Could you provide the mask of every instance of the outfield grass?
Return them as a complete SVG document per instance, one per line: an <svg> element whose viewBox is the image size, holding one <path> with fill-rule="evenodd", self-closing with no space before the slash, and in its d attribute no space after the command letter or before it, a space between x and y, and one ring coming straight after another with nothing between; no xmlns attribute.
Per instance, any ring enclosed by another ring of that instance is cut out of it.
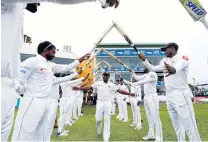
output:
<svg viewBox="0 0 208 142"><path fill-rule="evenodd" d="M97 138L96 132L95 113L95 106L84 106L83 108L84 116L80 117L80 119L72 126L68 126L64 128L70 131L68 136L58 137L56 135L57 129L54 129L52 137L52 141L103 141L102 136L101 138ZM131 109L129 106L128 109L129 121L126 123L121 122L116 119L116 116L112 116L111 121L111 135L110 140L113 141L141 141L142 137L147 135L148 130L148 126L146 116L144 111L144 107L141 107L141 112L142 118L144 121L142 124L143 129L141 130L135 130L129 126L132 122L132 114ZM196 104L194 105L195 109L196 117L198 121L198 127L199 131L202 141L208 141L208 104ZM162 124L164 141L176 141L176 138L174 130L169 116L166 107L166 105L160 105L160 116Z"/></svg>

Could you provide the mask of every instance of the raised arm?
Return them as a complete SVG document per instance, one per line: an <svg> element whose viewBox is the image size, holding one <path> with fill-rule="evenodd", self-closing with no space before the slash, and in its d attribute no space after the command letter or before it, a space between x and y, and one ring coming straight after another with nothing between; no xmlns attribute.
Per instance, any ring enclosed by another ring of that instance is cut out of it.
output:
<svg viewBox="0 0 208 142"><path fill-rule="evenodd" d="M92 86L88 87L73 87L73 90L79 90L86 91L94 88L90 87Z"/></svg>
<svg viewBox="0 0 208 142"><path fill-rule="evenodd" d="M52 66L53 69L53 72L56 73L64 73L69 72L73 69L77 67L80 63L84 61L84 60L89 58L91 54L86 54L80 58L79 59L74 61L73 63L66 65L57 64L53 64L53 68Z"/></svg>
<svg viewBox="0 0 208 142"><path fill-rule="evenodd" d="M149 75L142 80L139 81L131 84L134 86L136 86L144 84L150 82L157 81L157 76L153 74L151 74Z"/></svg>
<svg viewBox="0 0 208 142"><path fill-rule="evenodd" d="M144 79L145 77L145 75L141 75L139 76L135 74L137 73L133 72L132 75L134 79L138 81Z"/></svg>
<svg viewBox="0 0 208 142"><path fill-rule="evenodd" d="M77 4L87 2L92 2L97 0L9 0L11 4L11 2L29 3L34 3L49 2L61 4ZM2 1L6 1L8 0L4 0Z"/></svg>
<svg viewBox="0 0 208 142"><path fill-rule="evenodd" d="M74 88L72 87L79 86L82 82L82 81L78 81L73 83L69 86L71 87ZM78 80L78 79L77 78L77 80Z"/></svg>
<svg viewBox="0 0 208 142"><path fill-rule="evenodd" d="M164 68L164 64L162 63L156 66L151 65L148 61L149 60L145 60L143 63L150 71L159 72L163 72Z"/></svg>
<svg viewBox="0 0 208 142"><path fill-rule="evenodd" d="M102 7L105 8L109 7L108 6L112 7L113 5L116 9L117 8L119 4L119 0L2 0L3 5L4 4L8 4L6 5L17 2L22 3L34 3L49 2L61 4L77 4L87 2L94 2L98 1L100 2Z"/></svg>
<svg viewBox="0 0 208 142"><path fill-rule="evenodd" d="M73 78L74 78L79 74L76 72L72 74L64 77L59 77L55 78L54 82L53 80L53 85L56 85L70 80Z"/></svg>
<svg viewBox="0 0 208 142"><path fill-rule="evenodd" d="M119 92L119 93L124 95L135 96L135 94L129 92L119 89L115 92Z"/></svg>
<svg viewBox="0 0 208 142"><path fill-rule="evenodd" d="M159 65L155 66L151 65L146 58L141 52L139 55L139 57L143 62L143 63L150 71L157 72L162 72L164 69L164 64L161 62Z"/></svg>

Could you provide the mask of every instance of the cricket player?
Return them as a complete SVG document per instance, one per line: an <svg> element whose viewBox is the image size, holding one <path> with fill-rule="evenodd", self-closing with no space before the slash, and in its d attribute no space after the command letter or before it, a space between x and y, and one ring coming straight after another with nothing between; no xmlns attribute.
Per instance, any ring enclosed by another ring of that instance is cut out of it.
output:
<svg viewBox="0 0 208 142"><path fill-rule="evenodd" d="M63 93L62 97L60 101L60 116L58 122L58 129L57 136L64 136L68 135L68 131L65 131L64 128L65 123L68 112L70 105L71 92L72 88L73 87L81 84L84 78L79 78L81 79L77 79L72 81L66 82L62 84L62 89Z"/></svg>
<svg viewBox="0 0 208 142"><path fill-rule="evenodd" d="M116 93L117 98L116 96L117 99L118 109L119 112L116 118L119 120L122 120L122 109L121 104L122 106L121 102L122 104L122 95L118 93ZM116 84L119 88L120 85L119 80L116 80Z"/></svg>
<svg viewBox="0 0 208 142"><path fill-rule="evenodd" d="M147 73L141 76L137 76L133 70L130 70L130 72L132 72L133 77L139 82L132 83L132 86L144 85L144 102L145 110L148 122L149 128L149 130L148 135L142 138L144 140L148 140L155 139L154 131L154 127L155 125L156 135L156 141L160 142L163 141L162 131L162 127L160 119L159 110L159 99L157 93L156 86L158 78L156 73L154 72L150 72L147 67L146 69L145 67L144 72Z"/></svg>
<svg viewBox="0 0 208 142"><path fill-rule="evenodd" d="M119 120L124 122L128 122L128 118L127 103L127 96L122 94L118 94L121 95L121 118ZM121 77L120 82L120 86L118 87L122 90L127 91L125 92L129 92L128 88L124 83L123 79Z"/></svg>
<svg viewBox="0 0 208 142"><path fill-rule="evenodd" d="M81 93L80 92L79 90L72 90L74 91L73 96L74 94L74 103L72 113L73 114L73 118L75 121L79 119L77 112L78 108L78 102L79 96L77 96Z"/></svg>
<svg viewBox="0 0 208 142"><path fill-rule="evenodd" d="M12 141L33 141L35 140L40 141L44 139L44 131L45 126L49 113L49 108L52 101L50 97L53 83L53 73L61 73L68 72L72 69L78 66L81 62L90 57L90 53L85 55L79 59L68 65L62 65L54 64L52 68L48 61L52 60L55 55L56 49L54 45L48 41L44 41L38 45L38 56L29 58L22 63L20 74L20 78L19 82L23 85L26 84L27 86L26 91L22 99L20 107L17 115L13 133Z"/></svg>
<svg viewBox="0 0 208 142"><path fill-rule="evenodd" d="M62 89L66 91L63 92L67 95L64 96L67 96L69 100L68 103L68 111L66 115L65 124L66 125L73 126L71 125L75 122L72 120L72 115L75 102L75 98L74 100L75 96L74 95L75 91L73 89L72 91L72 86L74 86L67 83L62 83L64 84L61 84Z"/></svg>
<svg viewBox="0 0 208 142"><path fill-rule="evenodd" d="M51 101L49 109L48 117L48 121L46 121L45 128L45 134L46 132L44 139L44 141L50 141L51 136L53 131L54 124L55 122L56 116L58 105L58 100L60 96L59 93L59 84L70 80L78 75L78 73L76 73L63 77L57 77L60 75L55 74L53 82L53 85L50 98L51 98L52 101Z"/></svg>
<svg viewBox="0 0 208 142"><path fill-rule="evenodd" d="M161 61L159 65L155 66L151 65L148 61L144 56L143 54L138 55L142 61L143 60L144 65L151 71L164 71L164 78L166 91L167 101L166 101L168 112L172 121L173 126L175 130L178 141L185 141L185 134L183 130L184 127L190 141L201 141L201 139L198 131L197 126L195 119L195 115L193 107L192 100L191 100L193 95L188 85L188 76L187 78L189 67L189 60L187 56L182 56L177 53L178 49L178 45L175 43L168 43L167 45L160 49L165 52L166 58L165 58Z"/></svg>
<svg viewBox="0 0 208 142"><path fill-rule="evenodd" d="M133 123L129 126L132 127L136 127L135 130L139 130L142 129L141 119L140 106L139 107L138 104L140 105L141 99L141 87L140 85L136 86L132 86L131 84L131 82L129 82L125 80L124 79L124 83L129 84L131 85L131 93L134 93L135 95L135 97L129 97L132 111L133 117ZM132 83L136 82L137 81L133 78L132 77Z"/></svg>
<svg viewBox="0 0 208 142"><path fill-rule="evenodd" d="M78 100L77 104L78 108L78 117L80 117L84 115L81 113L83 101L84 94L83 91L79 91Z"/></svg>
<svg viewBox="0 0 208 142"><path fill-rule="evenodd" d="M102 121L104 115L104 129L103 136L105 142L109 141L110 135L110 125L111 111L112 105L111 98L112 100L112 95L111 91L118 92L122 94L134 96L135 94L130 93L120 89L114 84L108 81L110 77L110 74L106 72L104 72L103 75L103 81L99 81L94 83L92 86L88 87L74 87L75 90L82 90L97 89L97 98L96 111L96 115L97 133L99 137L101 135Z"/></svg>
<svg viewBox="0 0 208 142"><path fill-rule="evenodd" d="M116 115L116 94L113 90L112 95L112 104L111 115ZM113 80L111 79L110 78L110 82L113 83Z"/></svg>
<svg viewBox="0 0 208 142"><path fill-rule="evenodd" d="M23 36L23 24L22 10L26 8L28 10L33 13L37 11L38 2L53 2L61 4L73 4L85 2L91 2L96 0L1 0L1 48L1 104L1 140L7 140L11 130L13 121L13 117L17 94L15 90L15 86L19 86L17 81L19 77L20 63L20 49L23 45L24 41ZM119 0L99 0L103 8L116 6L114 7L117 8L119 4ZM26 5L30 3L34 3L31 5Z"/></svg>

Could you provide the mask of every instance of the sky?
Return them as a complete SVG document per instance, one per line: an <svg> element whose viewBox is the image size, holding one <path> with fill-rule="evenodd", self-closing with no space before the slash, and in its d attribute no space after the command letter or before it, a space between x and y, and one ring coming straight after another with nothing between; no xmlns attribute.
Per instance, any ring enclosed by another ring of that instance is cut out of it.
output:
<svg viewBox="0 0 208 142"><path fill-rule="evenodd" d="M55 44L58 49L59 47L61 51L64 45L68 45L72 47L72 52L76 53L78 56L82 56L90 50L94 44L109 25L113 21L119 24L124 30L134 43L161 43L176 42L179 46L179 54L181 54L189 57L190 64L189 75L190 82L194 77L199 82L208 81L208 30L199 22L194 22L178 0L121 0L120 6L116 9L110 8L102 9L99 2L92 2L73 5L62 5L50 3L42 3L38 10L38 12L34 14L24 11L24 30L25 34L29 35L33 40L32 48L37 48L39 41L48 40ZM103 39L102 43L126 43L122 36L114 29ZM208 10L208 0L199 0L207 12ZM205 19L208 20L208 14Z"/></svg>

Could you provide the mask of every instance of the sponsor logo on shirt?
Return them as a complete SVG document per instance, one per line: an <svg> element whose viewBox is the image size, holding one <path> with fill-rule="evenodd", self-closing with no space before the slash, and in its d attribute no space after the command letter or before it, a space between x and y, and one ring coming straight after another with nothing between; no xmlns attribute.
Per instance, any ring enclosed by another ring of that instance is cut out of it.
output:
<svg viewBox="0 0 208 142"><path fill-rule="evenodd" d="M46 68L40 68L40 71L49 70Z"/></svg>
<svg viewBox="0 0 208 142"><path fill-rule="evenodd" d="M20 72L25 73L26 73L26 71L22 69Z"/></svg>

